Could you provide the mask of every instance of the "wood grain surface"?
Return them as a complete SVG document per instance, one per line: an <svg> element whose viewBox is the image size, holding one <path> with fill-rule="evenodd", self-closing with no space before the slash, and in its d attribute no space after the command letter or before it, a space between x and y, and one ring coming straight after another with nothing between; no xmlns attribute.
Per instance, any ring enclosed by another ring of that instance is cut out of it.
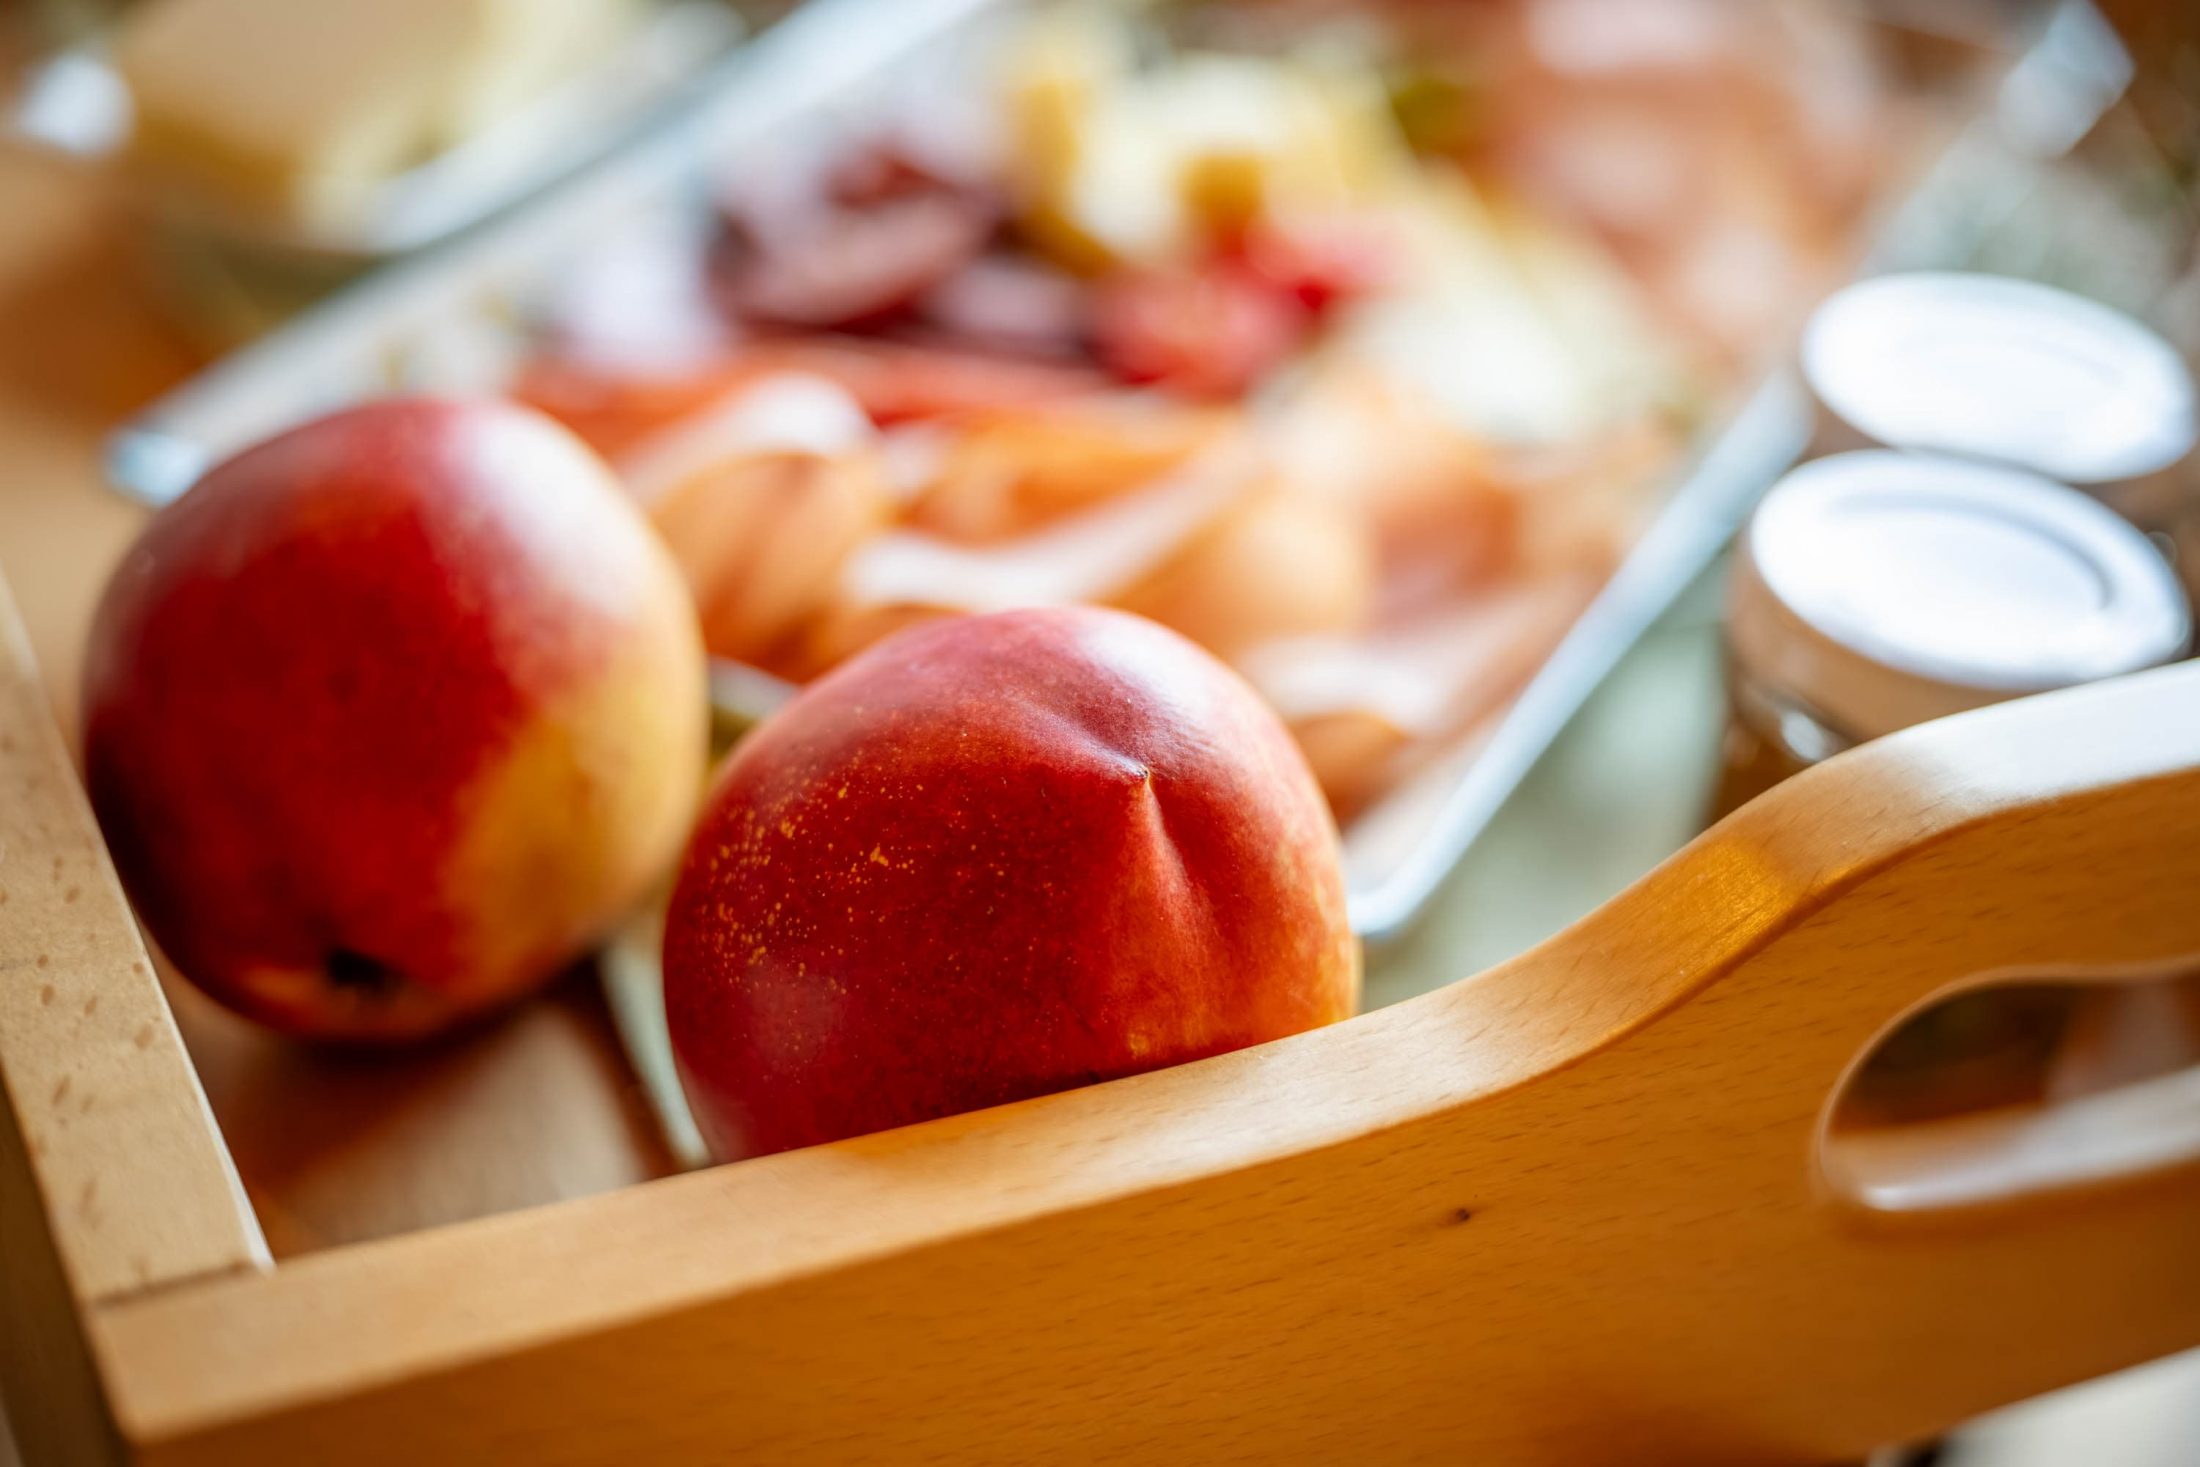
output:
<svg viewBox="0 0 2200 1467"><path fill-rule="evenodd" d="M72 1338L77 1315L105 1300L203 1277L265 1266L268 1257L50 714L19 621L0 584L0 1104L8 1135L0 1150L0 1259L9 1294L0 1357L17 1433L33 1444L49 1440L64 1418L99 1425L89 1381Z"/></svg>

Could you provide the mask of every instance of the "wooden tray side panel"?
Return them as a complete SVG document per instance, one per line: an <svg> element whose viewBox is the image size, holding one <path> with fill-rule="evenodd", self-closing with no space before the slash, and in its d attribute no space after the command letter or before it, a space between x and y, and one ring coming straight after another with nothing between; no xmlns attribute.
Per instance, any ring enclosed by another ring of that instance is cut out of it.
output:
<svg viewBox="0 0 2200 1467"><path fill-rule="evenodd" d="M33 1446L58 1460L71 1459L44 1425L66 1419L81 1431L73 1448L96 1456L102 1431L83 1354L79 1315L99 1303L153 1287L259 1266L267 1257L51 716L20 621L0 585L0 1093L0 1185L9 1308L1 1322L11 1415Z"/></svg>
<svg viewBox="0 0 2200 1467"><path fill-rule="evenodd" d="M1188 1461L1805 1464L1846 1457L2054 1386L2200 1342L2200 1168L2190 1164L1989 1208L1911 1216L1868 1213L1829 1194L1815 1161L1820 1117L1838 1077L1885 1023L1951 982L2023 965L2147 963L2200 954L2200 669L2188 668L1952 722L1838 762L1763 800L1554 943L1465 984L1293 1042L1030 1104L660 1183L541 1212L319 1256L275 1274L113 1305L95 1323L126 1425L148 1461L170 1463L416 1460L873 1462Z"/></svg>
<svg viewBox="0 0 2200 1467"><path fill-rule="evenodd" d="M11 1429L16 1444L32 1462L120 1463L124 1446L108 1412L84 1332L84 1325L41 1204L41 1195L13 1108L0 1085L0 1395L9 1405L0 1423L0 1462L13 1462L5 1436Z"/></svg>

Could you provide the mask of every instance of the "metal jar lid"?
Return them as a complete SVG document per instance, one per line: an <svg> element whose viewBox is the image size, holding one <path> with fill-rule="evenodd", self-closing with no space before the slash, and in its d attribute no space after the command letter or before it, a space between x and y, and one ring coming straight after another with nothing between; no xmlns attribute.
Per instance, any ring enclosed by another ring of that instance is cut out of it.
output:
<svg viewBox="0 0 2200 1467"><path fill-rule="evenodd" d="M1855 739L1872 738L1940 716L2033 692L2088 682L2166 662L2184 653L2190 633L2189 606L2171 569L2146 536L2084 494L2020 470L1931 455L1866 450L1822 459L1793 471L1769 492L1741 537L1730 587L1728 636L1742 673L1817 712Z"/></svg>
<svg viewBox="0 0 2200 1467"><path fill-rule="evenodd" d="M1829 298L1814 315L1803 338L1804 377L1821 403L1855 432L1877 444L1960 455L2018 466L2079 487L2110 485L2156 473L2191 453L2200 429L2192 377L2172 346L2145 326L2106 306L2049 286L1984 274L1917 272L1858 281Z"/></svg>

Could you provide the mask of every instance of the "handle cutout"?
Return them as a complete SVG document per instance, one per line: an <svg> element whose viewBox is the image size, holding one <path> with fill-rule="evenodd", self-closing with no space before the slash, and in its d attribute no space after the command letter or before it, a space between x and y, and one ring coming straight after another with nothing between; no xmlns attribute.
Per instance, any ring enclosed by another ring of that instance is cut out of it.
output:
<svg viewBox="0 0 2200 1467"><path fill-rule="evenodd" d="M1819 1133L1821 1171L1837 1194L1872 1210L1907 1213L1981 1205L2116 1179L2200 1161L2200 958L2138 970L2100 969L1985 975L1938 994L1879 1034L1838 1085Z"/></svg>

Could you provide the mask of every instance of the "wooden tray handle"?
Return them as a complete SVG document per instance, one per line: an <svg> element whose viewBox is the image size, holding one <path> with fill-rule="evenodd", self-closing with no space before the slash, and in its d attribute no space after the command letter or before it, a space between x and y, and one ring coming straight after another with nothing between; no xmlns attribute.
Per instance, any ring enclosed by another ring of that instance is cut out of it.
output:
<svg viewBox="0 0 2200 1467"><path fill-rule="evenodd" d="M1845 1075L1894 1022L1952 988L2015 978L2155 976L2189 967L2200 954L2200 667L2186 666L1921 728L1809 773L1729 819L1641 885L1548 946L1435 999L1458 1014L1566 994L1534 1011L1546 1060L1521 1088L1453 1111L1459 1168L1492 1163L1493 1137L1521 1128L1553 1168L1498 1183L1499 1196L1525 1187L1556 1229L1610 1228L1609 1245L1568 1251L1605 1282L1564 1333L1627 1344L1606 1360L1604 1388L1706 1427L1674 1460L1821 1460L1941 1429L1989 1407L2200 1342L2200 1071L2061 1107L1868 1134L1828 1152L1827 1113ZM1579 1460L1626 1457L1596 1435Z"/></svg>

